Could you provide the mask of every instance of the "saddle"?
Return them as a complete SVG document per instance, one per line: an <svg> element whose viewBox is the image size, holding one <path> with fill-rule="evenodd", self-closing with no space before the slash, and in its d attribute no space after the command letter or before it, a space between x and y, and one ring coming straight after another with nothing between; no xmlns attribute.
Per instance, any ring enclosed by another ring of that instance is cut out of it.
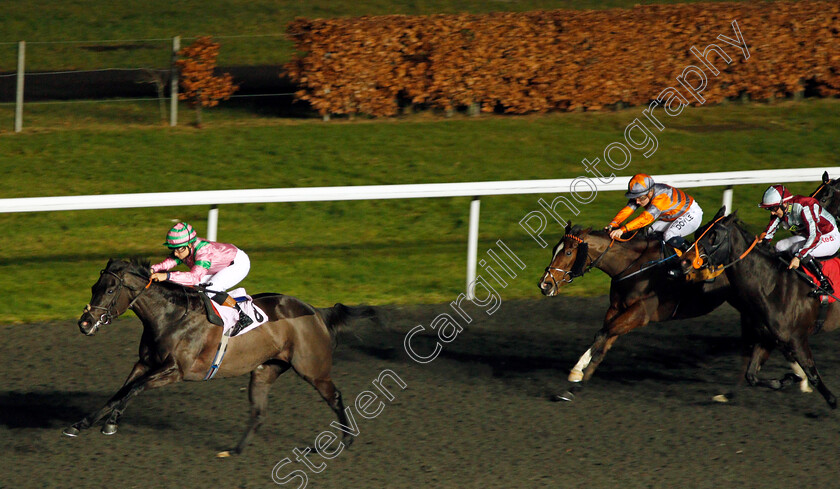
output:
<svg viewBox="0 0 840 489"><path fill-rule="evenodd" d="M222 318L216 311L209 296L207 295L205 291L199 289L199 294L201 298L204 305L208 320L211 323L218 326L224 326L224 322Z"/></svg>

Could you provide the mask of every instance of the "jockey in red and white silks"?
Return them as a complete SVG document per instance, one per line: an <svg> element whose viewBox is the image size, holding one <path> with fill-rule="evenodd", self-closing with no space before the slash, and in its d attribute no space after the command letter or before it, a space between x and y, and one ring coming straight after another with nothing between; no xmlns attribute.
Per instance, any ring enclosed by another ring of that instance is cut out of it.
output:
<svg viewBox="0 0 840 489"><path fill-rule="evenodd" d="M765 240L771 241L779 227L791 230L795 235L777 242L776 251L789 251L793 253L797 264L791 263L791 268L797 268L800 261L810 256L817 258L834 256L840 248L840 235L834 217L827 211L821 207L816 199L799 195L792 195L782 184L769 187L766 191L762 202L759 206L770 211L772 216L765 231Z"/></svg>

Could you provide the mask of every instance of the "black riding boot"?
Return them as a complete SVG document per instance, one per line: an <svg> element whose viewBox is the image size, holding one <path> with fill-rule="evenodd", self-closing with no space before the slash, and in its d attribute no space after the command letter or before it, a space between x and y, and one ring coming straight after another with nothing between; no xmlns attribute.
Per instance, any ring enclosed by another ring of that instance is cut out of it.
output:
<svg viewBox="0 0 840 489"><path fill-rule="evenodd" d="M231 296L224 292L215 294L211 299L218 304L234 308L238 311L239 315L237 323L232 327L230 336L234 336L253 323L253 320L243 312L236 301Z"/></svg>
<svg viewBox="0 0 840 489"><path fill-rule="evenodd" d="M239 318L237 322L232 329L231 336L235 336L241 332L245 328L253 324L253 320L246 314L242 311L238 303L235 305L235 309L239 312Z"/></svg>
<svg viewBox="0 0 840 489"><path fill-rule="evenodd" d="M820 284L819 288L813 291L813 295L818 295L821 290L828 294L833 294L834 290L829 280L823 275L822 268L818 261L809 256L807 260L803 260L805 265L816 277Z"/></svg>
<svg viewBox="0 0 840 489"><path fill-rule="evenodd" d="M684 237L679 236L675 236L666 241L666 244L679 251L680 257L688 251L691 245ZM682 270L681 260L676 258L670 258L671 262L666 273L670 278L681 279L686 275L683 269Z"/></svg>

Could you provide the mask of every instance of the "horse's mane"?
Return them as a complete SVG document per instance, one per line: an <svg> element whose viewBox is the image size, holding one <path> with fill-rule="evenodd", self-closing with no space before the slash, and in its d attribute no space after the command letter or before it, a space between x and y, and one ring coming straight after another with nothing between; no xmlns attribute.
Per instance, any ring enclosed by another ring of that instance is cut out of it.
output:
<svg viewBox="0 0 840 489"><path fill-rule="evenodd" d="M133 257L128 261L123 260L116 258L111 258L106 266L105 270L116 273L125 271L140 276L140 277L148 280L151 275L150 269L151 265L149 260L139 257Z"/></svg>
<svg viewBox="0 0 840 489"><path fill-rule="evenodd" d="M727 224L732 224L734 228L748 245L752 243L756 236L755 234L747 230L745 224L737 215L737 211L734 211L727 219ZM758 252L766 258L776 261L776 255L775 248L766 243L760 242L753 249L752 253Z"/></svg>
<svg viewBox="0 0 840 489"><path fill-rule="evenodd" d="M632 238L616 242L637 251L650 248L653 244L657 250L660 242L658 238L649 236L642 232L633 233ZM610 241L609 233L603 229L594 229L588 234ZM579 226L573 226L571 234L578 235L581 230Z"/></svg>
<svg viewBox="0 0 840 489"><path fill-rule="evenodd" d="M145 280L151 279L151 265L148 259L140 257L133 257L128 261L114 258L110 259L106 267L107 271L117 273L124 272L133 274L138 276ZM156 282L160 288L164 297L171 302L182 301L185 293L189 295L199 296L199 292L194 288L166 281Z"/></svg>

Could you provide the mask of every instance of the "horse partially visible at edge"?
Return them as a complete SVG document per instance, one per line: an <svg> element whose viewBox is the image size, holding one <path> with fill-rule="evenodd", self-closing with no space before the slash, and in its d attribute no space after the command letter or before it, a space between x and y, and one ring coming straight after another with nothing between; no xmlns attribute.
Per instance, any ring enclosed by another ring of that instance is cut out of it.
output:
<svg viewBox="0 0 840 489"><path fill-rule="evenodd" d="M182 381L202 381L210 368L222 336L222 328L210 323L198 290L168 282L151 282L148 261L134 260L128 262L111 259L91 289L91 300L78 322L81 332L89 336L131 308L143 324L138 360L123 385L101 408L64 430L66 436L77 436L83 430L103 421L102 434L116 434L119 420L130 401L143 391ZM280 375L290 368L314 387L334 412L341 424L349 426L341 395L331 379L332 355L337 327L351 320L363 318L378 320L376 309L367 306L349 307L339 303L329 308L316 308L293 297L274 293L253 295L254 304L267 314L269 321L252 331L230 338L224 360L216 373L217 378L251 374L249 386L250 418L247 428L233 452L241 453L265 419L269 388ZM354 439L345 432L343 442L349 446Z"/></svg>

